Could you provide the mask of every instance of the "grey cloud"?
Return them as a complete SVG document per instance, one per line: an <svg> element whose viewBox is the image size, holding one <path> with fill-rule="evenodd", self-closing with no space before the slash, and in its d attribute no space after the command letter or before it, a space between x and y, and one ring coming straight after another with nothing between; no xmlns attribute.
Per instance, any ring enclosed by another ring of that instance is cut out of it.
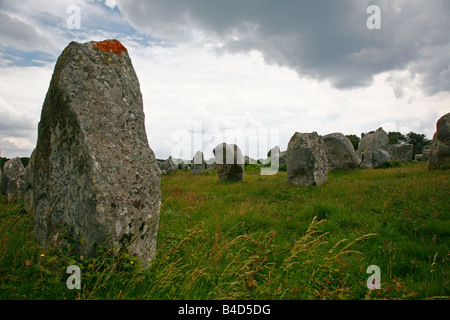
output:
<svg viewBox="0 0 450 320"><path fill-rule="evenodd" d="M34 50L39 51L46 51L49 43L49 39L39 34L33 26L27 24L22 21L11 16L3 12L0 12L0 43L4 46L25 51L30 51Z"/></svg>
<svg viewBox="0 0 450 320"><path fill-rule="evenodd" d="M221 50L235 52L248 51L254 49L263 53L268 63L274 63L294 69L301 75L323 80L329 80L335 87L343 89L371 85L374 75L387 71L411 68L411 72L421 75L423 79L424 91L429 94L450 90L448 73L450 60L448 53L450 4L448 0L427 1L423 0L394 1L384 0L345 0L341 1L319 0L314 1L300 0L252 0L242 1L234 0L222 1L200 0L184 1L180 0L162 1L154 0L144 1L118 0L118 7L130 23L137 29L158 37L163 37L179 41L189 35L189 31L194 29L223 44ZM369 15L366 11L370 4L380 5L382 30L370 30L365 26Z"/></svg>

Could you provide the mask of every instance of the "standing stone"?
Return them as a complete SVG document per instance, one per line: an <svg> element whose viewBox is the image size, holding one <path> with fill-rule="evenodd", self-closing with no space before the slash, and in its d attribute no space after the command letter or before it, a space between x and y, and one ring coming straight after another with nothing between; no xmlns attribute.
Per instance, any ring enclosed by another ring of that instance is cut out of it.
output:
<svg viewBox="0 0 450 320"><path fill-rule="evenodd" d="M281 152L280 151L279 158L279 164L280 166L285 165L286 165L286 160L287 152L285 151Z"/></svg>
<svg viewBox="0 0 450 320"><path fill-rule="evenodd" d="M279 146L276 146L269 150L268 154L268 158L269 162L271 162L276 165L281 166L286 164L286 151L282 152L281 151Z"/></svg>
<svg viewBox="0 0 450 320"><path fill-rule="evenodd" d="M423 161L428 161L431 153L431 145L427 145L423 147L422 153Z"/></svg>
<svg viewBox="0 0 450 320"><path fill-rule="evenodd" d="M142 97L138 80L126 48L115 39L101 42L70 43L58 59L42 111L38 134L38 142L31 161L32 190L29 194L35 227L35 237L38 244L47 247L60 247L66 245L65 234L76 239L83 239L76 251L84 255L92 254L96 246L103 245L116 251L123 251L138 258L144 268L148 267L155 253L161 201L160 174L153 151L149 147L145 127Z"/></svg>
<svg viewBox="0 0 450 320"><path fill-rule="evenodd" d="M215 158L211 158L211 159L205 161L205 165L207 170L212 170L216 169L216 167Z"/></svg>
<svg viewBox="0 0 450 320"><path fill-rule="evenodd" d="M258 164L258 161L255 159L248 156L246 156L244 157L245 161L245 165L252 164Z"/></svg>
<svg viewBox="0 0 450 320"><path fill-rule="evenodd" d="M298 186L320 185L326 182L328 178L328 160L326 152L326 146L322 137L315 132L311 133L302 133L296 132L291 138L288 144L286 160L287 170L287 181L292 184Z"/></svg>
<svg viewBox="0 0 450 320"><path fill-rule="evenodd" d="M178 166L172 156L171 156L159 166L161 170L166 172L167 173L174 173L178 170Z"/></svg>
<svg viewBox="0 0 450 320"><path fill-rule="evenodd" d="M329 170L336 171L344 171L353 170L359 166L361 161L354 150L353 144L351 142L348 137L347 137L341 133L332 133L322 137L325 143L329 166Z"/></svg>
<svg viewBox="0 0 450 320"><path fill-rule="evenodd" d="M360 141L358 147L357 154L361 161L360 168L375 168L380 166L392 160L392 158L388 151L387 151L389 140L387 133L380 127L376 132L368 134Z"/></svg>
<svg viewBox="0 0 450 320"><path fill-rule="evenodd" d="M179 165L179 169L185 171L185 170L189 170L190 168L189 160L182 160L180 164Z"/></svg>
<svg viewBox="0 0 450 320"><path fill-rule="evenodd" d="M437 130L433 137L433 139L431 147L431 151L429 157L429 169L438 169L444 166L450 166L450 113L448 113L439 119L436 126Z"/></svg>
<svg viewBox="0 0 450 320"><path fill-rule="evenodd" d="M242 181L244 178L244 174L245 158L237 145L232 144L221 143L212 151L214 152L217 171L220 181Z"/></svg>
<svg viewBox="0 0 450 320"><path fill-rule="evenodd" d="M200 151L198 151L194 156L193 160L190 166L190 170L192 174L197 174L203 172L206 168L206 164L205 162L203 153Z"/></svg>
<svg viewBox="0 0 450 320"><path fill-rule="evenodd" d="M397 144L393 145L389 145L388 147L388 151L392 157L392 161L407 162L408 162L412 161L413 157L414 145L410 144Z"/></svg>
<svg viewBox="0 0 450 320"><path fill-rule="evenodd" d="M3 171L1 175L1 189L2 193L6 196L8 202L12 202L24 199L25 187L25 175L26 171L19 157L9 160L5 163L3 167Z"/></svg>

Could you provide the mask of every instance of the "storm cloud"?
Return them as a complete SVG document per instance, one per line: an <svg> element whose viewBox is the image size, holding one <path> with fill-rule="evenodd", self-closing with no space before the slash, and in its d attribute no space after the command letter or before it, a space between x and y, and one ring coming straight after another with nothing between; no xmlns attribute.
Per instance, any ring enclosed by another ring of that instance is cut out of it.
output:
<svg viewBox="0 0 450 320"><path fill-rule="evenodd" d="M117 0L118 7L130 24L140 31L171 41L194 41L200 36L204 42L216 44L218 51L235 52L245 52L256 50L263 54L266 62L288 67L295 70L300 76L329 81L337 89L347 89L370 86L375 75L392 70L408 70L410 78L419 77L425 93L430 95L443 91L450 91L449 71L450 61L450 37L449 30L450 2L446 0L426 1L421 0L377 1L346 0L340 1L318 0L314 1L302 0L249 0L245 1L237 0L220 1L200 0L143 1ZM367 21L371 15L366 12L369 5L378 5L381 10L381 30L371 30L367 28Z"/></svg>

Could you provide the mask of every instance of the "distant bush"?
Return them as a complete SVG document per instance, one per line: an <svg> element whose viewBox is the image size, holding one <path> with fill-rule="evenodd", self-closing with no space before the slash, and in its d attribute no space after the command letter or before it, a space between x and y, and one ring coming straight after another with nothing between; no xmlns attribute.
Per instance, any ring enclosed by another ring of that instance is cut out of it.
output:
<svg viewBox="0 0 450 320"><path fill-rule="evenodd" d="M31 159L27 157L24 157L20 158L20 159L22 163L25 168L28 166L29 162L29 159Z"/></svg>
<svg viewBox="0 0 450 320"><path fill-rule="evenodd" d="M360 142L360 138L357 136L353 134L349 135L346 135L346 136L351 142L353 146L355 151L358 150L359 142Z"/></svg>
<svg viewBox="0 0 450 320"><path fill-rule="evenodd" d="M246 173L259 173L262 166L263 165L256 164L252 164L246 163L245 165L245 169L244 169Z"/></svg>
<svg viewBox="0 0 450 320"><path fill-rule="evenodd" d="M286 164L281 164L280 166L279 164L278 171L282 172L286 172L287 171L287 167ZM272 167L271 166L271 162L267 163L269 164L263 165L259 165L259 168L263 167L268 168Z"/></svg>
<svg viewBox="0 0 450 320"><path fill-rule="evenodd" d="M390 161L392 162L388 162L378 167L378 168L382 169L391 168L398 168L402 166L400 165L402 165L400 161Z"/></svg>

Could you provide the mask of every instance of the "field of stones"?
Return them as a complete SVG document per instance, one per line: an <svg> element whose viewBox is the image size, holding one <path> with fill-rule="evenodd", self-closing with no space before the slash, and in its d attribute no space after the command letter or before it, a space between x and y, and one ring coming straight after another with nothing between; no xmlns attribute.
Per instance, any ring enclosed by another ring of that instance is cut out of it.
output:
<svg viewBox="0 0 450 320"><path fill-rule="evenodd" d="M36 146L30 159L13 158L2 165L0 207L0 299L297 299L440 299L449 297L449 269L450 191L449 184L450 144L450 112L437 121L436 132L431 143L420 147L422 153L415 152L418 144L390 143L390 136L381 128L363 135L357 146L344 134L294 133L284 153L277 146L269 151L266 159L255 160L245 156L237 145L221 143L214 150L214 159L207 161L200 150L189 163L179 159L157 160L146 136L142 97L138 80L125 47L114 39L101 42L70 43L59 58L43 105Z"/></svg>

